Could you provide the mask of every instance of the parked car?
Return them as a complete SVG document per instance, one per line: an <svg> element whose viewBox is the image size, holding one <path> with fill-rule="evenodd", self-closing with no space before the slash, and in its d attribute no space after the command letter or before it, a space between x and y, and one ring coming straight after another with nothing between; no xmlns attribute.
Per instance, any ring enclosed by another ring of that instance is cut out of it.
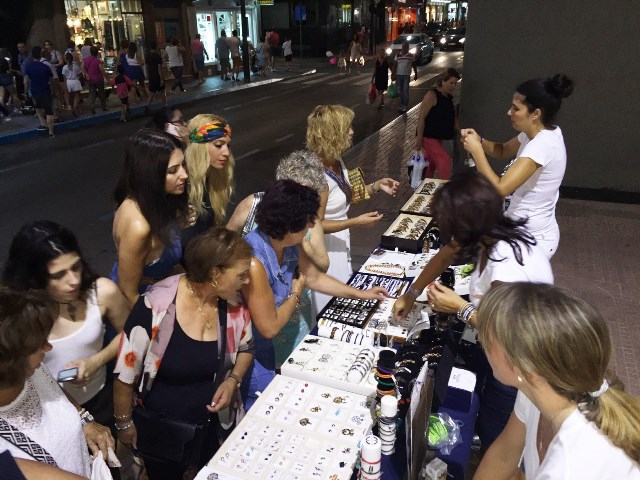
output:
<svg viewBox="0 0 640 480"><path fill-rule="evenodd" d="M446 50L454 48L460 48L464 49L464 46L466 38L466 27L459 27L450 29L440 38L439 43L441 50Z"/></svg>
<svg viewBox="0 0 640 480"><path fill-rule="evenodd" d="M442 36L446 31L447 29L442 22L429 22L426 26L424 32L423 32L431 38L435 45L439 45L439 41Z"/></svg>
<svg viewBox="0 0 640 480"><path fill-rule="evenodd" d="M402 45L405 41L409 43L409 50L417 59L418 64L431 62L435 46L431 39L425 34L418 34L412 33L399 35L386 50L387 55L393 60L398 52L401 50Z"/></svg>

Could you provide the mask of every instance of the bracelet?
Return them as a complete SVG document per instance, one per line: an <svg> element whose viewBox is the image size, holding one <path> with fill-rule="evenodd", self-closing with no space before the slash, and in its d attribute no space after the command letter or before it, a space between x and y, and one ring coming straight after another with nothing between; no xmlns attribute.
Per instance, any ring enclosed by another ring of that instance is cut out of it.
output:
<svg viewBox="0 0 640 480"><path fill-rule="evenodd" d="M462 305L457 313L457 318L465 323L469 323L470 318L475 312L475 307L470 302L466 302L466 303Z"/></svg>
<svg viewBox="0 0 640 480"><path fill-rule="evenodd" d="M237 389L239 389L242 383L242 378L232 372L230 372L228 378L230 378L234 380L237 384L236 390Z"/></svg>
<svg viewBox="0 0 640 480"><path fill-rule="evenodd" d="M132 417L131 418L131 414L121 415L117 415L115 414L113 415L116 420L125 421L130 421Z"/></svg>
<svg viewBox="0 0 640 480"><path fill-rule="evenodd" d="M417 290L412 284L412 287L411 285L406 293L415 299L422 294L421 293L419 290Z"/></svg>
<svg viewBox="0 0 640 480"><path fill-rule="evenodd" d="M83 408L77 413L79 413L82 427L94 422L95 420L91 413L84 408Z"/></svg>
<svg viewBox="0 0 640 480"><path fill-rule="evenodd" d="M295 298L296 300L296 306L299 306L300 304L300 297L297 293L293 292L292 292L288 294L286 298L287 300L290 298Z"/></svg>
<svg viewBox="0 0 640 480"><path fill-rule="evenodd" d="M370 185L373 193L377 193L380 192L380 188L375 186L376 182L374 182Z"/></svg>
<svg viewBox="0 0 640 480"><path fill-rule="evenodd" d="M116 423L115 422L114 426L117 431L121 431L126 430L130 428L135 425L134 424L133 421L129 421L126 425L119 425Z"/></svg>

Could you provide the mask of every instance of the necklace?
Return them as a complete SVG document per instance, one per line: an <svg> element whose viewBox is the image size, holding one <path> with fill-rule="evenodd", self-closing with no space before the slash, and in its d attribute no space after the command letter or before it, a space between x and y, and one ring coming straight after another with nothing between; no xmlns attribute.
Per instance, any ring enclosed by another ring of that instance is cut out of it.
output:
<svg viewBox="0 0 640 480"><path fill-rule="evenodd" d="M67 312L69 316L71 321L76 321L77 307L73 302L69 302L71 303L66 303L67 307Z"/></svg>
<svg viewBox="0 0 640 480"><path fill-rule="evenodd" d="M374 273L382 275L397 277L405 277L405 268L399 264L395 264L384 262L385 263L373 264L365 265L365 270Z"/></svg>
<svg viewBox="0 0 640 480"><path fill-rule="evenodd" d="M205 314L201 306L200 305L199 298L194 291L191 284L189 280L186 281L188 288L196 302L196 306L201 316L205 319L206 323L206 327L209 331L212 327L210 320ZM214 313L217 313L219 307L215 306L214 309Z"/></svg>

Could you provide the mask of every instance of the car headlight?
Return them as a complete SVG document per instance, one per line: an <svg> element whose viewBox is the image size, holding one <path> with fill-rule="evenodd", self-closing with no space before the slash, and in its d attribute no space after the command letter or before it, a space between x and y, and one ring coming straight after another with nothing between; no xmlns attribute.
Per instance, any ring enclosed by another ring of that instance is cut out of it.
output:
<svg viewBox="0 0 640 480"><path fill-rule="evenodd" d="M389 55L392 53L392 49L391 48L387 48L386 50L386 54Z"/></svg>
<svg viewBox="0 0 640 480"><path fill-rule="evenodd" d="M412 47L409 51L409 53L414 54L417 52L417 48L415 46L413 49Z"/></svg>
<svg viewBox="0 0 640 480"><path fill-rule="evenodd" d="M460 43L465 43L465 39L464 37L460 39L459 42Z"/></svg>
<svg viewBox="0 0 640 480"><path fill-rule="evenodd" d="M446 39L447 38L443 37L440 39L440 43L442 44L446 43Z"/></svg>

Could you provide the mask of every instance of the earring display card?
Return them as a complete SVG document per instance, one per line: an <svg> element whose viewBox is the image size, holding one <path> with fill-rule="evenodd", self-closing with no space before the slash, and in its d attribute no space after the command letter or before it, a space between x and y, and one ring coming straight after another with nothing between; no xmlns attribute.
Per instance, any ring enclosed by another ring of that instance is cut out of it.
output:
<svg viewBox="0 0 640 480"><path fill-rule="evenodd" d="M447 183L447 180L429 178L425 178L421 183L415 190L415 193L425 195L433 195L443 184Z"/></svg>
<svg viewBox="0 0 640 480"><path fill-rule="evenodd" d="M197 480L204 480L209 478L243 480L297 480L320 479L347 480L352 476L361 442L372 426L372 410L374 401L365 396L339 390L307 381L277 375L206 466L198 473Z"/></svg>
<svg viewBox="0 0 640 480"><path fill-rule="evenodd" d="M425 310L429 313L432 313L431 309L427 304L416 302L404 320L399 321L393 318L392 310L395 299L386 299L380 302L379 307L372 316L367 324L365 331L370 332L376 337L382 336L393 337L396 342L403 343L408 337L410 331L422 317L422 311Z"/></svg>
<svg viewBox="0 0 640 480"><path fill-rule="evenodd" d="M427 216L413 215L401 213L381 237L381 247L388 249L397 249L415 253L421 253L423 248L427 231L432 222L432 218Z"/></svg>
<svg viewBox="0 0 640 480"><path fill-rule="evenodd" d="M369 317L375 310L379 301L377 300L363 300L334 297L320 313L317 318L319 320L324 319L361 328L365 325ZM396 297L403 294L408 287L409 283L407 280L403 279L357 272L350 279L347 284L357 289L366 290L376 286L380 286L386 289L392 297Z"/></svg>
<svg viewBox="0 0 640 480"><path fill-rule="evenodd" d="M418 193L414 193L404 205L400 210L401 213L405 213L412 214L429 216L431 215L430 204L432 199L432 195L423 195Z"/></svg>
<svg viewBox="0 0 640 480"><path fill-rule="evenodd" d="M334 339L324 338L308 334L284 363L281 368L282 374L286 376L309 381L350 392L375 397L377 384L373 376L373 370L369 367L359 383L352 383L347 380L347 374L356 361L363 350L367 349L375 354L372 365L376 364L380 348L355 345Z"/></svg>

